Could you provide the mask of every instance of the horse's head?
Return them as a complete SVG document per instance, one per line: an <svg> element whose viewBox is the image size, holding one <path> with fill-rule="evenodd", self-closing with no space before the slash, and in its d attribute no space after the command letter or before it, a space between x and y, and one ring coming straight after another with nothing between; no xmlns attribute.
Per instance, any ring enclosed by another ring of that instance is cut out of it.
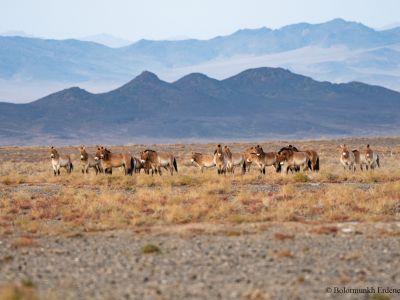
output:
<svg viewBox="0 0 400 300"><path fill-rule="evenodd" d="M81 160L85 160L87 157L88 156L86 151L85 146L83 146L83 145L79 147L80 154L80 158Z"/></svg>
<svg viewBox="0 0 400 300"><path fill-rule="evenodd" d="M106 150L103 146L99 147L98 147L96 151L94 159L97 160L103 159L105 158Z"/></svg>
<svg viewBox="0 0 400 300"><path fill-rule="evenodd" d="M50 156L52 158L58 158L58 153L56 149L52 146L49 148Z"/></svg>
<svg viewBox="0 0 400 300"><path fill-rule="evenodd" d="M350 153L346 145L347 144L343 144L339 147L341 148L341 153L342 151L341 155L344 159L348 159L350 155L349 153Z"/></svg>
<svg viewBox="0 0 400 300"><path fill-rule="evenodd" d="M293 151L287 150L283 150L279 152L275 155L275 160L277 164L281 165L282 164L286 161L293 155Z"/></svg>
<svg viewBox="0 0 400 300"><path fill-rule="evenodd" d="M215 151L214 150L214 154L218 156L219 157L221 157L223 154L223 150L221 145L219 144L218 144Z"/></svg>
<svg viewBox="0 0 400 300"><path fill-rule="evenodd" d="M141 151L140 154L140 160L143 165L148 159L149 157L149 152L147 150L145 151Z"/></svg>
<svg viewBox="0 0 400 300"><path fill-rule="evenodd" d="M258 145L254 148L255 152L254 151L255 155L259 157L260 155L264 153L263 148L259 145Z"/></svg>

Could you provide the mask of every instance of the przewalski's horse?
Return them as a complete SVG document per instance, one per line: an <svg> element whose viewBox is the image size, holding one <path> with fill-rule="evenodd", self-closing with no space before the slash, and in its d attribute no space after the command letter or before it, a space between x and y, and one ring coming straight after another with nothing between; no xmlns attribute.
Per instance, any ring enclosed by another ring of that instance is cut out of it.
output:
<svg viewBox="0 0 400 300"><path fill-rule="evenodd" d="M163 152L159 152L152 150L145 150L140 153L140 158L142 163L145 164L147 161L150 165L152 170L152 176L154 172L158 172L160 176L161 174L161 167L163 167L169 170L171 175L173 175L174 169L177 173L178 172L178 168L177 164L176 159L172 154Z"/></svg>
<svg viewBox="0 0 400 300"><path fill-rule="evenodd" d="M288 146L282 147L278 152L278 154L280 154L284 151L290 152L299 152L299 151L295 146L289 145ZM290 169L292 173L294 172L298 172L300 171L300 167L296 166L297 167L291 167ZM277 172L281 172L282 171L281 167L283 163L284 162L282 162L277 165Z"/></svg>
<svg viewBox="0 0 400 300"><path fill-rule="evenodd" d="M289 145L286 147L281 148L278 152L279 153L284 150L296 152L306 152L309 156L311 161L312 171L318 172L320 169L319 157L318 153L314 150L300 150L296 147L292 145ZM290 171L294 172L293 171L297 172L301 170L298 167Z"/></svg>
<svg viewBox="0 0 400 300"><path fill-rule="evenodd" d="M50 154L52 166L53 167L54 175L60 175L60 169L61 167L66 169L67 173L71 173L73 169L73 165L71 161L70 155L60 156L57 150L52 146L49 150L50 150Z"/></svg>
<svg viewBox="0 0 400 300"><path fill-rule="evenodd" d="M214 162L217 168L217 169L218 174L226 174L227 163L227 159L226 154L223 150L222 146L219 144L218 144L215 151L214 152Z"/></svg>
<svg viewBox="0 0 400 300"><path fill-rule="evenodd" d="M369 143L366 147L364 154L364 159L366 166L367 171L369 166L370 169L374 169L377 165L377 167L380 167L380 159L378 154L371 149Z"/></svg>
<svg viewBox="0 0 400 300"><path fill-rule="evenodd" d="M242 171L243 173L247 172L245 171L250 172L250 167L253 162L256 158L255 151L255 147L253 146L245 150L244 155L243 153L244 158L244 162L242 167L243 171Z"/></svg>
<svg viewBox="0 0 400 300"><path fill-rule="evenodd" d="M192 152L191 157L191 163L200 169L203 174L203 168L211 168L216 166L215 162L214 161L214 156L210 154L205 154L194 152Z"/></svg>
<svg viewBox="0 0 400 300"><path fill-rule="evenodd" d="M110 150L103 147L98 147L95 156L95 160L101 160L101 165L105 172L105 173L112 174L112 168L123 167L125 175L132 175L134 168L134 162L133 158L130 154L126 153L112 153Z"/></svg>
<svg viewBox="0 0 400 300"><path fill-rule="evenodd" d="M80 158L82 171L83 174L89 172L89 168L93 168L95 170L96 174L96 175L100 172L102 172L102 168L101 165L100 160L96 160L93 155L87 153L85 146L81 145L83 146L79 147L80 154Z"/></svg>
<svg viewBox="0 0 400 300"><path fill-rule="evenodd" d="M140 174L140 173L142 169L144 170L145 174L149 174L150 172L151 166L150 162L146 161L147 162L142 163L141 159L136 157L133 157L134 163L134 172Z"/></svg>
<svg viewBox="0 0 400 300"><path fill-rule="evenodd" d="M224 149L227 159L227 171L234 173L234 171L235 167L240 166L238 167L243 166L244 162L245 162L244 157L241 153L232 153L229 147L225 145ZM242 167L242 175L245 171Z"/></svg>
<svg viewBox="0 0 400 300"><path fill-rule="evenodd" d="M345 143L344 145L340 145L341 152L340 161L343 166L345 170L347 169L355 171L356 169L356 163L360 163L361 159L360 158L360 154L358 150L351 151L350 152Z"/></svg>
<svg viewBox="0 0 400 300"><path fill-rule="evenodd" d="M320 169L319 157L318 153L314 150L304 150L309 156L311 161L312 171L318 172Z"/></svg>
<svg viewBox="0 0 400 300"><path fill-rule="evenodd" d="M255 154L255 159L253 160L259 167L260 168L260 172L264 174L266 173L265 168L268 166L274 166L275 170L278 171L279 165L276 160L276 152L264 152L263 148L259 145L256 145L258 146L254 147L255 152L252 154Z"/></svg>
<svg viewBox="0 0 400 300"><path fill-rule="evenodd" d="M307 170L308 167L311 171L312 169L312 165L311 160L307 152L303 151L291 151L287 149L283 150L276 154L276 163L280 165L284 162L286 162L287 166L286 170L286 174L288 174L289 170L292 170L298 167L300 168L303 167L303 171Z"/></svg>

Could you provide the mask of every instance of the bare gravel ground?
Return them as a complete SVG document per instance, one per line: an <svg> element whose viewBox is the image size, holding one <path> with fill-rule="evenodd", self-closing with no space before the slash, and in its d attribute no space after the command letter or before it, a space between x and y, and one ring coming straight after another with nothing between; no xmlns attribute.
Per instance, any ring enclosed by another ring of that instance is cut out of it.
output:
<svg viewBox="0 0 400 300"><path fill-rule="evenodd" d="M326 292L328 288L341 287L353 288L380 287L400 288L400 223L345 223L334 225L326 225L291 223L259 223L255 224L229 225L196 224L168 227L80 234L52 237L43 237L37 240L37 246L14 247L12 237L1 238L0 251L0 282L28 282L37 289L40 297L44 299L400 299L400 294L343 294ZM149 245L157 246L153 250Z"/></svg>

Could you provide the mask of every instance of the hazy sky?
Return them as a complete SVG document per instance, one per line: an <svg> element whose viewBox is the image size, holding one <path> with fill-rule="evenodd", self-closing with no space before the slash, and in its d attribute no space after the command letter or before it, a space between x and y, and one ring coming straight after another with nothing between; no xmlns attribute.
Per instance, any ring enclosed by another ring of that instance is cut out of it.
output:
<svg viewBox="0 0 400 300"><path fill-rule="evenodd" d="M241 0L140 0L0 0L0 32L19 30L37 36L52 38L64 38L79 37L102 33L110 34L133 41L141 38L158 39L188 37L204 39L218 35L225 35L233 32L241 28L256 28L264 26L276 28L289 24L300 22L320 23L337 17L360 22L372 27L379 28L388 24L400 22L400 0L394 0Z"/></svg>

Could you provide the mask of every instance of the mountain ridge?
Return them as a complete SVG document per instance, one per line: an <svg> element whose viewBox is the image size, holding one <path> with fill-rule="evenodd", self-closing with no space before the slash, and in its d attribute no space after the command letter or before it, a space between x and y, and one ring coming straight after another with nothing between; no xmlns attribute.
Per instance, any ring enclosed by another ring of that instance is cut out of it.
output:
<svg viewBox="0 0 400 300"><path fill-rule="evenodd" d="M66 144L84 144L125 143L143 140L152 140L235 139L275 138L311 136L315 138L323 136L339 136L400 133L397 113L400 109L400 93L385 88L354 82L343 84L316 81L309 77L296 74L282 68L264 68L246 70L223 80L218 80L202 74L189 74L172 83L160 80L156 74L146 71L122 86L105 93L93 94L77 87L66 89L26 104L0 103L1 114L0 119L0 144L28 145L41 143Z"/></svg>

